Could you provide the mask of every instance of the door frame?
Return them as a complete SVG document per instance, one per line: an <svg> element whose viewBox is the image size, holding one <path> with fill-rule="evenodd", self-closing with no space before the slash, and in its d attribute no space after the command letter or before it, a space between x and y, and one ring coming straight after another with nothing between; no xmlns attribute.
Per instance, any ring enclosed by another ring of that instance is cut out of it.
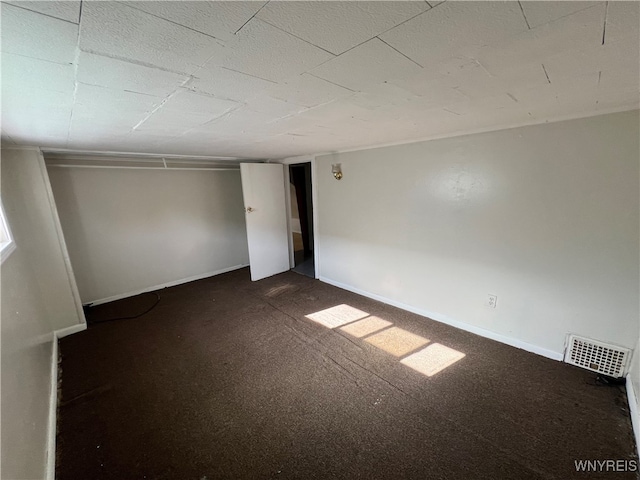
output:
<svg viewBox="0 0 640 480"><path fill-rule="evenodd" d="M312 218L313 232L314 278L318 280L320 276L319 267L318 214L317 169L315 156L302 156L283 159L276 161L285 165L285 191L288 239L290 262L290 269L295 267L292 233L291 214L290 175L288 166L298 164L311 163L311 175L312 205L313 213Z"/></svg>

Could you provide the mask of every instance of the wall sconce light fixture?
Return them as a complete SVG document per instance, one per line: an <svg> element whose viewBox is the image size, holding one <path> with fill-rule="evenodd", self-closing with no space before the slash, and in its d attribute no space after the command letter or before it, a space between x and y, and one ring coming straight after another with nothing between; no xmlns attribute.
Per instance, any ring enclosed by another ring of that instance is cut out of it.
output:
<svg viewBox="0 0 640 480"><path fill-rule="evenodd" d="M343 176L341 168L341 164L332 164L332 173L334 177L336 180L340 180L342 177Z"/></svg>

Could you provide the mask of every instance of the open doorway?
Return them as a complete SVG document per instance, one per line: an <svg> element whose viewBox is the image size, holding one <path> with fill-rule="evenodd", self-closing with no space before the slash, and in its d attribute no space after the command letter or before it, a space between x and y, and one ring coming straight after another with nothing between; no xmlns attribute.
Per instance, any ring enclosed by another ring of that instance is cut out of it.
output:
<svg viewBox="0 0 640 480"><path fill-rule="evenodd" d="M314 256L313 207L312 200L311 162L308 163L294 164L289 166L291 210L291 226L294 256L294 271L315 279Z"/></svg>

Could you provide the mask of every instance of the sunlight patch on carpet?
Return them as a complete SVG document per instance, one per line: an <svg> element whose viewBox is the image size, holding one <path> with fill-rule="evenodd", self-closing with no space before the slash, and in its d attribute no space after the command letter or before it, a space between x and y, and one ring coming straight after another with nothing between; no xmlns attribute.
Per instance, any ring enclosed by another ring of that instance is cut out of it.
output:
<svg viewBox="0 0 640 480"><path fill-rule="evenodd" d="M307 315L306 318L330 328L335 328L369 316L369 314L345 304L342 304Z"/></svg>
<svg viewBox="0 0 640 480"><path fill-rule="evenodd" d="M463 358L465 354L456 350L437 343L435 343L401 360L402 363L423 374L430 377L434 375Z"/></svg>
<svg viewBox="0 0 640 480"><path fill-rule="evenodd" d="M374 316L369 317L339 328L346 333L357 338L361 338L367 335L371 334L389 326L393 323Z"/></svg>
<svg viewBox="0 0 640 480"><path fill-rule="evenodd" d="M404 355L428 343L430 340L397 327L393 327L364 339L369 343L387 352L399 357Z"/></svg>

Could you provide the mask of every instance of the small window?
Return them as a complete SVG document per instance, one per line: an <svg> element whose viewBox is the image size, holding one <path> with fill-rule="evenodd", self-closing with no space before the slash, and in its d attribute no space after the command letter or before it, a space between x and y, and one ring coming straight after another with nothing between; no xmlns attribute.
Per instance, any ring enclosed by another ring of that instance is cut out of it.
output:
<svg viewBox="0 0 640 480"><path fill-rule="evenodd" d="M0 202L0 244L1 264L6 260L16 247L15 242L13 239L7 220L3 206L2 206Z"/></svg>

